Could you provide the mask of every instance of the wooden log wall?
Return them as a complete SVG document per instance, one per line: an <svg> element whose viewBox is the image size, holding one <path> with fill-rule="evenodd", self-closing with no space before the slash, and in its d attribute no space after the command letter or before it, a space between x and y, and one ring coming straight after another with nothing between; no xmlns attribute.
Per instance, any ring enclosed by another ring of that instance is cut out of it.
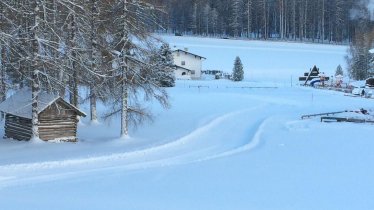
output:
<svg viewBox="0 0 374 210"><path fill-rule="evenodd" d="M5 136L6 138L10 138L18 140L28 140L31 138L32 134L32 130L31 119L28 119L16 116L10 114L6 114L5 132Z"/></svg>
<svg viewBox="0 0 374 210"><path fill-rule="evenodd" d="M66 141L77 141L77 126L78 122L77 117L78 114L76 110L73 109L61 101L56 101L39 114L39 135L40 139L47 141L48 140L57 140L55 139ZM10 114L6 114L5 133L5 138L12 138L18 140L30 140L32 135L32 128L31 119L24 118L16 116Z"/></svg>
<svg viewBox="0 0 374 210"><path fill-rule="evenodd" d="M39 115L39 134L41 139L46 140L64 139L70 141L76 141L77 131L77 124L78 122L77 117L77 113L73 110L70 109L62 103L61 103L57 102L53 104L41 113Z"/></svg>

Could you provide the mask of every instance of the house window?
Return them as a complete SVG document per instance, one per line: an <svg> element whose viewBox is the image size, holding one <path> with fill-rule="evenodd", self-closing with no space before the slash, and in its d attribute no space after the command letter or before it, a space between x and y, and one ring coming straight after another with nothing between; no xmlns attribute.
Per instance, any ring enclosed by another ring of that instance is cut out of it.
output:
<svg viewBox="0 0 374 210"><path fill-rule="evenodd" d="M182 72L182 76L185 76L186 74L186 72Z"/></svg>
<svg viewBox="0 0 374 210"><path fill-rule="evenodd" d="M182 66L185 65L185 61L181 61L181 64Z"/></svg>
<svg viewBox="0 0 374 210"><path fill-rule="evenodd" d="M192 69L191 74L195 74L195 71L193 70Z"/></svg>

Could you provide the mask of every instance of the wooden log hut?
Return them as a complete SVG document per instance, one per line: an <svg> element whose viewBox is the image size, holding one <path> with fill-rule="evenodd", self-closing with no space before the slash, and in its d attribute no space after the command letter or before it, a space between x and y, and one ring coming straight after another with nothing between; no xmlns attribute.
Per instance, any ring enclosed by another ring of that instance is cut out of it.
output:
<svg viewBox="0 0 374 210"><path fill-rule="evenodd" d="M38 109L39 131L39 138L45 141L55 140L62 141L77 141L77 130L78 116L85 118L86 114L66 101L62 98L56 95L45 92L41 92L38 96ZM30 90L21 90L0 104L0 109L5 115L5 134L4 138L10 138L18 140L30 140L32 135L32 127L31 123L32 115L32 101L31 97L32 95Z"/></svg>

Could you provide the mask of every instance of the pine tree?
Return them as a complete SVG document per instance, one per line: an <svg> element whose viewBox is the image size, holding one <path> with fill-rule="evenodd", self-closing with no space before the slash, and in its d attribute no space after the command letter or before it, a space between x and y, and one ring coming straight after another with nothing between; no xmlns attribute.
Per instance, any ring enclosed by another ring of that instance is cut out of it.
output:
<svg viewBox="0 0 374 210"><path fill-rule="evenodd" d="M165 43L160 47L161 48L154 53L156 54L152 56L151 61L157 75L154 75L156 80L159 80L155 82L161 87L174 87L175 85L174 63L172 53L169 44Z"/></svg>
<svg viewBox="0 0 374 210"><path fill-rule="evenodd" d="M192 33L195 34L197 33L197 8L198 10L197 5L197 4L196 1L193 5L192 12L190 18L190 22L189 27Z"/></svg>
<svg viewBox="0 0 374 210"><path fill-rule="evenodd" d="M235 60L234 65L232 76L233 81L242 81L244 79L244 75L243 66L240 58L237 56Z"/></svg>
<svg viewBox="0 0 374 210"><path fill-rule="evenodd" d="M209 27L212 20L211 9L208 3L204 6L203 13L203 19L205 31L205 35L208 36L209 34L210 27Z"/></svg>
<svg viewBox="0 0 374 210"><path fill-rule="evenodd" d="M363 80L367 78L373 69L372 63L373 55L368 51L372 48L374 41L374 34L372 31L370 20L370 14L367 8L363 5L359 5L357 8L358 15L356 19L358 25L354 35L355 36L351 44L346 58L348 66L348 71L350 78L357 80Z"/></svg>
<svg viewBox="0 0 374 210"><path fill-rule="evenodd" d="M335 76L340 75L342 75L343 77L344 72L343 74L343 70L341 66L342 65L338 65L337 70L336 68Z"/></svg>
<svg viewBox="0 0 374 210"><path fill-rule="evenodd" d="M211 20L212 28L211 26L212 30L211 28L213 35L214 36L215 36L218 30L218 25L219 15L216 9L213 9L211 12Z"/></svg>
<svg viewBox="0 0 374 210"><path fill-rule="evenodd" d="M241 7L240 2L241 4L240 0L233 0L230 8L229 26L230 30L230 34L235 37L239 36L240 18L240 11Z"/></svg>
<svg viewBox="0 0 374 210"><path fill-rule="evenodd" d="M253 0L246 0L246 2L244 8L244 13L246 21L246 32L247 38L251 38L252 28L252 23L253 19L252 15L253 5Z"/></svg>
<svg viewBox="0 0 374 210"><path fill-rule="evenodd" d="M366 79L369 75L369 73L372 69L371 60L372 60L372 56L369 52L369 47L365 42L364 40L360 40L360 41L350 45L349 54L346 58L348 66L348 71L350 78L357 80L362 80Z"/></svg>

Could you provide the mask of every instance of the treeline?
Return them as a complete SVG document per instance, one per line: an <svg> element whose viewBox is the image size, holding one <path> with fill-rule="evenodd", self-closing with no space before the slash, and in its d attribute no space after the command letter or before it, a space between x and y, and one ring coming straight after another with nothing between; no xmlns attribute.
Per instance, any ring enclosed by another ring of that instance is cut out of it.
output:
<svg viewBox="0 0 374 210"><path fill-rule="evenodd" d="M352 17L359 6L357 0L161 0L167 12L159 16L162 27L158 27L159 30L163 30L172 33L179 33L210 36L219 36L246 37L252 39L275 39L323 42L342 43L351 41L356 27L356 22Z"/></svg>
<svg viewBox="0 0 374 210"><path fill-rule="evenodd" d="M42 91L49 91L70 99L70 103L78 107L83 101L89 101L91 110L90 114L92 122L97 120L96 100L104 101L110 108L101 116L110 117L117 114L121 115L121 135L126 136L128 132L128 126L130 122L138 122L151 115L145 108L144 101L155 99L167 108L168 104L167 92L161 87L173 85L173 72L171 68L171 54L167 44L160 49L161 44L150 36L150 28L157 22L155 13L161 12L157 7L147 0L110 0L104 1L94 0L0 0L0 101L5 99L7 90L28 87L32 90L32 113L33 138L38 139L38 94ZM79 87L86 87L89 91L88 98L80 95Z"/></svg>

